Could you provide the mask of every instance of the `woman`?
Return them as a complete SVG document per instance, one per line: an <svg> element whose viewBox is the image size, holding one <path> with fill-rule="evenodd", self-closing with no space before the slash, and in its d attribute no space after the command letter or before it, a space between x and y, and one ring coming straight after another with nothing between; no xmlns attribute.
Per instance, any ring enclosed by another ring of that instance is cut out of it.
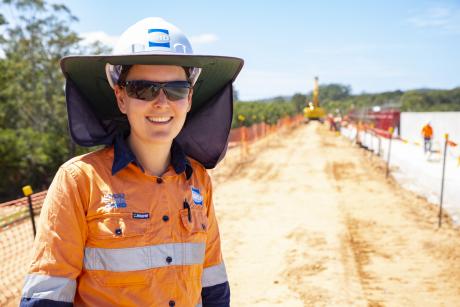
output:
<svg viewBox="0 0 460 307"><path fill-rule="evenodd" d="M146 18L123 32L112 56L67 57L61 60L61 67L66 78L66 96L71 136L75 142L84 146L107 145L105 148L70 160L59 169L50 187L42 209L32 262L26 279L20 306L69 306L73 304L87 306L229 306L230 292L221 253L219 232L213 206L211 182L205 168L212 168L224 156L232 115L232 83L243 65L242 59L225 57L193 55L189 41L176 27L160 18Z"/></svg>

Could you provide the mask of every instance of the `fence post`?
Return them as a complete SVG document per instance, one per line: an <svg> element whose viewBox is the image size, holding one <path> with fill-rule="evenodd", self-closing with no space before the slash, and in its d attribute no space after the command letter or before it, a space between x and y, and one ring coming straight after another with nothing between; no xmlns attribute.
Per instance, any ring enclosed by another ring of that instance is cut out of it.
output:
<svg viewBox="0 0 460 307"><path fill-rule="evenodd" d="M22 187L23 193L26 197L27 196L28 199L29 213L32 224L33 229L34 237L36 236L36 227L35 222L33 209L31 196L33 192L33 191L30 185L29 185Z"/></svg>
<svg viewBox="0 0 460 307"><path fill-rule="evenodd" d="M370 138L369 149L371 153L371 157L374 151L374 145L373 147L374 143L373 145L374 141L373 132L371 129L369 134Z"/></svg>
<svg viewBox="0 0 460 307"><path fill-rule="evenodd" d="M447 149L448 141L448 135L447 133L443 136L445 136L445 143L443 157L443 163L442 174L441 187L440 202L440 206L438 220L438 228L440 228L442 223L442 215L443 195L444 190L445 172L445 166Z"/></svg>
<svg viewBox="0 0 460 307"><path fill-rule="evenodd" d="M387 159L387 165L386 174L386 178L388 178L390 169L390 165L391 149L392 140L393 130L394 132L393 127L389 127L388 131L389 133L389 145Z"/></svg>

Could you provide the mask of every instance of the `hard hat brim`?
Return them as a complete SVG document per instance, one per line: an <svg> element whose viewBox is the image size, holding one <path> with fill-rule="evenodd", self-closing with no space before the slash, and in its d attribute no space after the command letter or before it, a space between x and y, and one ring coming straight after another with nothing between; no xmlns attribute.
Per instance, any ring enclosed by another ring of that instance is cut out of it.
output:
<svg viewBox="0 0 460 307"><path fill-rule="evenodd" d="M177 139L188 155L202 163L206 168L213 168L222 157L225 151L233 113L233 107L232 84L242 68L244 61L239 58L233 57L206 55L165 54L130 54L128 55L68 56L61 59L60 63L62 71L66 79L66 98L71 136L76 143L82 146L111 145L116 134L121 130L129 128L126 117L119 111L114 93L107 79L105 68L106 63L114 65L132 65L136 64L157 65L173 65L189 67L198 67L202 69L201 73L194 87L191 110L187 116L186 122Z"/></svg>
<svg viewBox="0 0 460 307"><path fill-rule="evenodd" d="M239 58L219 56L165 54L157 55L145 54L131 55L83 56L68 56L61 59L61 68L67 80L71 79L82 94L84 94L100 115L111 115L119 112L113 91L106 77L105 68L106 63L114 65L132 65L136 64L157 65L172 65L194 67L202 68L202 72L195 85L194 89L192 111L198 108L209 99L213 96L229 82L233 82L243 66L243 60Z"/></svg>

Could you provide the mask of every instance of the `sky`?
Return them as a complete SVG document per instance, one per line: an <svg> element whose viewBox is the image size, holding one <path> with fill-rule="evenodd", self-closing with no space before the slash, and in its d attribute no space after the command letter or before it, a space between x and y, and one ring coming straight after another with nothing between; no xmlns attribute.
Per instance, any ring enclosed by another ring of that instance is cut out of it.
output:
<svg viewBox="0 0 460 307"><path fill-rule="evenodd" d="M87 40L98 39L109 45L115 44L117 37L129 26L146 17L161 17L179 27L191 40L195 53L241 57L246 62L234 85L241 100L253 100L278 96L288 96L297 93L306 93L312 90L314 77L318 75L320 84L336 83L350 85L354 94L423 88L449 89L460 86L460 0L444 1L405 0L395 1L296 1L250 0L214 1L206 0L184 1L173 0L163 1L67 0L63 1L80 20L70 26Z"/></svg>

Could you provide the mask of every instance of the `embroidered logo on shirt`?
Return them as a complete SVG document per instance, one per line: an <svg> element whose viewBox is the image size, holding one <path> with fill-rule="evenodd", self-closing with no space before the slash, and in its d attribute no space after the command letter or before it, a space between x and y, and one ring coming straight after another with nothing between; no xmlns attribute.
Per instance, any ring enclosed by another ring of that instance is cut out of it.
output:
<svg viewBox="0 0 460 307"><path fill-rule="evenodd" d="M199 189L192 186L191 185L192 198L195 204L198 205L202 205L203 203L203 198L201 194Z"/></svg>
<svg viewBox="0 0 460 307"><path fill-rule="evenodd" d="M148 219L150 218L150 214L148 213L139 213L133 212L132 215L133 218L136 219Z"/></svg>
<svg viewBox="0 0 460 307"><path fill-rule="evenodd" d="M107 204L105 205L111 208L126 208L127 206L127 204L125 198L125 194L121 193L117 194L113 194L107 193L109 194L104 194L102 198L102 203L103 203Z"/></svg>

